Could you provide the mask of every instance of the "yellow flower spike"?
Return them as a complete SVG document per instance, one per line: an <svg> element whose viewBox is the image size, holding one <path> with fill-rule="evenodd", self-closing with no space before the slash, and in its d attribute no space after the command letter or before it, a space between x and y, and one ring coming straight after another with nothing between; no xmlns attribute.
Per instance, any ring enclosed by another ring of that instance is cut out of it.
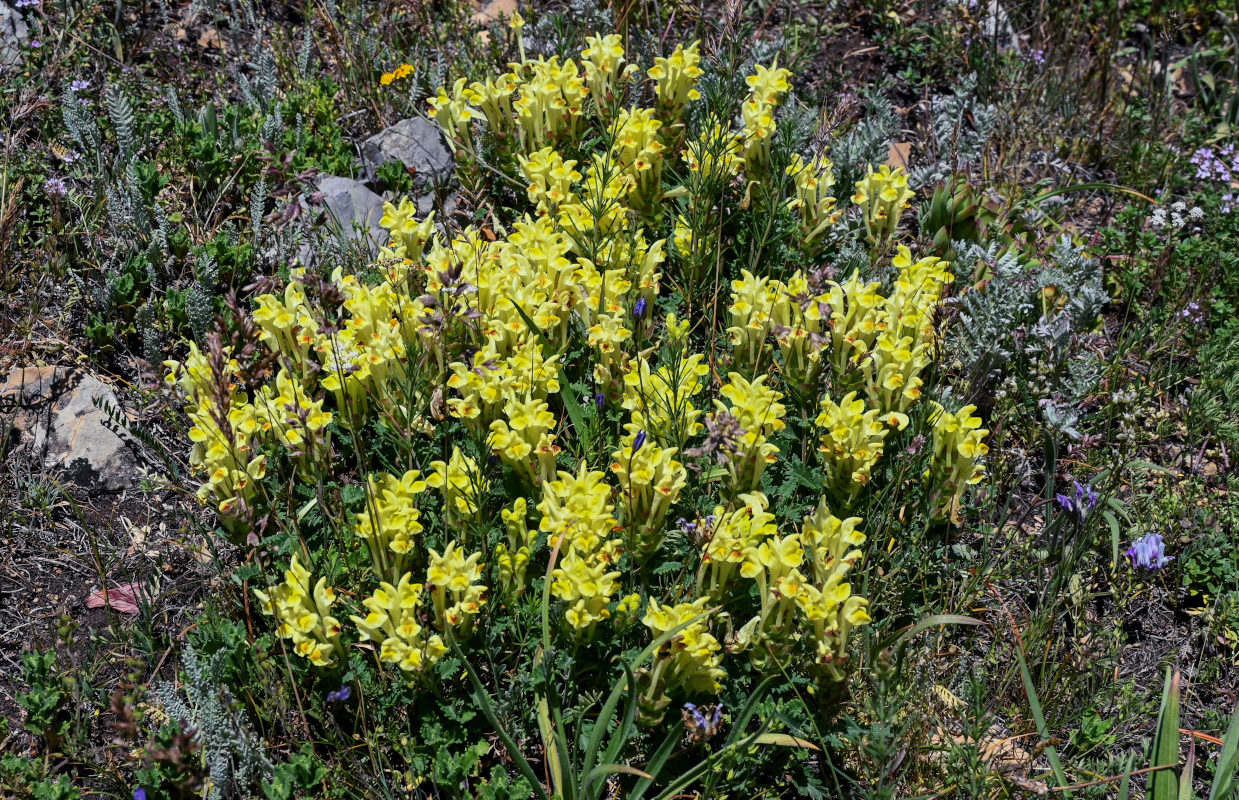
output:
<svg viewBox="0 0 1239 800"><path fill-rule="evenodd" d="M900 429L907 424L907 417L901 414L890 414L883 417L878 409L867 408L864 401L856 398L856 392L850 392L837 404L827 396L821 402L822 410L815 422L818 428L822 430L820 451L829 475L829 485L836 490L855 493L869 481L872 469L883 454L884 441L891 429Z"/></svg>
<svg viewBox="0 0 1239 800"><path fill-rule="evenodd" d="M612 616L607 606L619 588L618 579L622 573L609 570L611 563L590 554L583 555L575 549L563 556L553 572L551 590L552 595L566 604L565 618L578 639L587 640L592 637L598 622Z"/></svg>
<svg viewBox="0 0 1239 800"><path fill-rule="evenodd" d="M549 547L560 546L562 552L572 551L586 553L594 553L606 550L617 521L613 515L614 506L610 501L612 490L605 482L605 474L599 471L589 471L583 462L576 474L560 471L556 480L544 484L542 499L536 507L542 514L539 529L547 534Z"/></svg>
<svg viewBox="0 0 1239 800"><path fill-rule="evenodd" d="M633 181L634 188L629 197L631 203L640 208L653 208L661 199L661 188L665 146L658 137L662 122L654 116L655 110L637 108L632 109L621 109L609 130L612 140L611 154L615 161Z"/></svg>
<svg viewBox="0 0 1239 800"><path fill-rule="evenodd" d="M622 44L622 37L616 33L603 36L596 34L585 38L587 47L581 52L582 62L590 92L600 107L620 99L623 88L632 78L637 69L636 65L625 63L625 54Z"/></svg>
<svg viewBox="0 0 1239 800"><path fill-rule="evenodd" d="M776 532L775 517L769 510L769 499L759 491L739 495L740 505L730 512L718 505L698 533L703 540L702 551L702 563L708 568L700 573L699 590L704 588L710 596L721 597L746 560L746 552Z"/></svg>
<svg viewBox="0 0 1239 800"><path fill-rule="evenodd" d="M412 583L410 574L400 576L397 586L383 581L370 597L361 601L369 612L365 618L354 615L350 617L357 629L362 641L372 641L380 644L380 661L396 664L404 672L419 673L435 663L448 651L440 635L428 632L418 619L424 596L424 585Z"/></svg>
<svg viewBox="0 0 1239 800"><path fill-rule="evenodd" d="M729 309L732 325L727 329L733 348L734 364L747 372L756 369L760 365L769 366L770 360L766 343L772 328L773 320L772 315L777 298L777 284L764 277L757 277L744 268L741 279L731 281L732 294Z"/></svg>
<svg viewBox="0 0 1239 800"><path fill-rule="evenodd" d="M554 477L555 460L560 448L556 445L553 430L557 422L547 403L540 399L527 397L520 401L515 394L509 393L503 410L507 418L491 422L488 444L501 459L512 466L532 485L538 485Z"/></svg>
<svg viewBox="0 0 1239 800"><path fill-rule="evenodd" d="M694 42L687 49L680 43L670 57L655 57L655 66L648 70L648 76L655 81L655 89L662 118L670 124L678 121L684 108L690 100L700 99L700 94L695 87L698 80L703 73L699 66L700 58L699 48L700 42Z"/></svg>
<svg viewBox="0 0 1239 800"><path fill-rule="evenodd" d="M266 614L275 618L277 635L292 642L292 650L318 667L331 668L337 664L335 654L341 650L339 636L341 629L340 623L330 612L336 598L333 590L327 586L324 577L315 582L312 574L302 566L295 554L285 574L284 582L276 586L268 593L255 590L261 610Z"/></svg>
<svg viewBox="0 0 1239 800"><path fill-rule="evenodd" d="M622 404L632 415L632 423L665 446L682 447L689 437L697 434L703 426L699 421L702 411L693 406L691 399L705 388L709 368L702 354L683 353L670 364L653 371L645 357L635 359L623 377L624 393Z"/></svg>
<svg viewBox="0 0 1239 800"><path fill-rule="evenodd" d="M667 513L678 500L682 491L687 485L687 471L681 463L673 458L678 451L674 448L663 448L633 423L626 423L627 434L620 440L620 448L612 453L611 469L619 484L625 537L631 551L640 559L653 554L662 543Z"/></svg>
<svg viewBox="0 0 1239 800"><path fill-rule="evenodd" d="M980 427L982 420L975 416L976 406L968 405L953 413L948 412L938 403L931 401L930 423L933 428L933 456L930 469L927 474L932 492L938 503L937 514L949 518L954 524L960 524L961 501L968 486L980 483L985 477L984 459L989 447L983 442L989 431Z"/></svg>
<svg viewBox="0 0 1239 800"><path fill-rule="evenodd" d="M770 435L786 427L783 418L787 410L780 401L784 395L765 386L767 376L763 375L750 382L737 372L731 372L720 393L727 404L715 399L716 411L709 416L717 422L726 414L733 418L736 426L741 432L731 444L724 463L728 474L728 485L732 492L744 492L757 490L766 466L776 461L778 448L767 441Z"/></svg>
<svg viewBox="0 0 1239 800"><path fill-rule="evenodd" d="M489 483L482 474L475 460L463 454L459 447L455 446L449 462L431 461L432 474L426 477L426 485L440 490L443 496L445 510L449 523L458 526L463 526L477 519L482 498L489 487Z"/></svg>
<svg viewBox="0 0 1239 800"><path fill-rule="evenodd" d="M787 204L789 208L798 212L800 220L801 246L811 253L815 252L820 239L841 217L836 198L828 194L835 183L829 159L822 155L807 164L799 154L794 154L786 172L794 178L796 194Z"/></svg>
<svg viewBox="0 0 1239 800"><path fill-rule="evenodd" d="M866 169L866 176L856 183L856 191L852 199L861 208L869 243L875 248L892 236L896 229L903 211L910 206L909 202L914 194L908 186L908 176L902 167L892 168L883 163L875 173L871 164Z"/></svg>
<svg viewBox="0 0 1239 800"><path fill-rule="evenodd" d="M709 613L705 610L710 598L701 597L690 603L663 605L652 597L642 622L651 630L652 637L656 638L687 623L671 640L670 644L659 650L657 663L653 669L655 684L650 691L652 697L669 690L685 694L717 694L721 689L721 681L727 674L721 667L723 646L708 631Z"/></svg>
<svg viewBox="0 0 1239 800"><path fill-rule="evenodd" d="M456 541L449 541L442 555L433 549L428 549L429 561L427 576L427 586L431 595L436 617L436 625L441 631L450 627L457 636L466 637L472 632L474 620L487 600L485 596L488 587L479 583L483 568L480 551L466 557Z"/></svg>
<svg viewBox="0 0 1239 800"><path fill-rule="evenodd" d="M416 496L426 490L427 484L418 470L410 470L399 478L385 473L372 473L367 480L367 510L355 517L354 533L365 541L371 556L372 569L380 579L396 580L405 573L409 554L413 552L423 528L420 522L420 512L414 505Z"/></svg>

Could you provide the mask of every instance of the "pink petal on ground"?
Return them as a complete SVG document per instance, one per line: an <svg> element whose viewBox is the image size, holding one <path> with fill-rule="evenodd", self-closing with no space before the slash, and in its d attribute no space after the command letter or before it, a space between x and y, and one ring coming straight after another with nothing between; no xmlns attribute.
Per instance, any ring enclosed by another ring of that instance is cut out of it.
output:
<svg viewBox="0 0 1239 800"><path fill-rule="evenodd" d="M139 613L138 600L142 585L135 582L96 591L86 598L85 604L87 608L99 608L109 605L119 613L130 614L135 614Z"/></svg>

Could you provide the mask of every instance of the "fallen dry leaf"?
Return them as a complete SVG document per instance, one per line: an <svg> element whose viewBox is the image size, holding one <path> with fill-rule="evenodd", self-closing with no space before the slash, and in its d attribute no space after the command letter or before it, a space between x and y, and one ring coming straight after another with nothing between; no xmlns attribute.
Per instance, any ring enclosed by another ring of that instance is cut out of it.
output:
<svg viewBox="0 0 1239 800"><path fill-rule="evenodd" d="M892 168L902 167L907 170L910 166L910 161L911 143L907 142L893 142L889 144L888 157L885 163Z"/></svg>
<svg viewBox="0 0 1239 800"><path fill-rule="evenodd" d="M142 585L136 582L132 582L114 587L97 590L87 597L85 604L87 608L101 608L109 605L119 613L130 614L137 614L139 610L138 601Z"/></svg>
<svg viewBox="0 0 1239 800"><path fill-rule="evenodd" d="M499 18L500 14L509 19L517 9L517 0L488 0L473 16L473 22L481 24L486 24Z"/></svg>
<svg viewBox="0 0 1239 800"><path fill-rule="evenodd" d="M198 45L204 49L208 49L213 46L218 49L222 49L222 45L218 31L214 28L208 28L198 37Z"/></svg>

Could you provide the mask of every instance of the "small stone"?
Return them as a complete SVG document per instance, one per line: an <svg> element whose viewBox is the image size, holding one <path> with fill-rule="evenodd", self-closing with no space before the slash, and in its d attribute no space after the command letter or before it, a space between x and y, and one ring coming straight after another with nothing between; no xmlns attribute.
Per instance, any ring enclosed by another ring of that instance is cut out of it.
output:
<svg viewBox="0 0 1239 800"><path fill-rule="evenodd" d="M383 215L384 198L372 191L360 181L339 176L323 175L318 179L318 191L323 195L323 199L330 221L352 240L365 237L370 241L372 253L377 254L378 248L388 242L389 236L379 223Z"/></svg>
<svg viewBox="0 0 1239 800"><path fill-rule="evenodd" d="M124 435L103 409L94 405L97 399L105 407L121 411L119 400L111 388L90 374L71 368L44 366L12 369L0 391L0 409L13 416L13 428L18 437L16 444L29 445L29 456L47 470L62 470L71 481L92 491L116 492L136 486L139 478L137 460Z"/></svg>
<svg viewBox="0 0 1239 800"><path fill-rule="evenodd" d="M454 164L453 157L439 129L434 123L419 117L402 120L366 140L363 150L368 169L372 170L389 163L397 162L413 172L414 184L419 195L430 192L436 182L444 182L452 173Z"/></svg>
<svg viewBox="0 0 1239 800"><path fill-rule="evenodd" d="M22 59L21 47L29 37L29 29L20 12L10 7L4 2L0 2L0 65L15 65L20 63Z"/></svg>

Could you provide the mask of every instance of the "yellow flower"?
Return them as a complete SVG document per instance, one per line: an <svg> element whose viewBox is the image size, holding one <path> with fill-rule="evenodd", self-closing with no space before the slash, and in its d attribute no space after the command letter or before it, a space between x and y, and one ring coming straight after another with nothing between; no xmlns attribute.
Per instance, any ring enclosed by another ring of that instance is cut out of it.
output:
<svg viewBox="0 0 1239 800"><path fill-rule="evenodd" d="M284 582L274 587L269 594L255 589L261 610L266 614L275 617L277 635L292 642L294 652L308 659L317 667L330 668L338 662L334 655L341 649L339 637L341 627L337 619L329 613L336 599L335 592L327 586L325 577L314 582L310 572L300 565L295 554L285 575Z"/></svg>
<svg viewBox="0 0 1239 800"><path fill-rule="evenodd" d="M489 487L489 483L482 474L474 459L464 455L456 445L449 462L431 461L432 474L426 477L426 485L442 492L448 520L458 526L475 520L479 512L481 499Z"/></svg>
<svg viewBox="0 0 1239 800"><path fill-rule="evenodd" d="M424 594L424 585L411 583L411 575L403 574L396 586L383 581L372 595L361 602L369 612L365 618L354 615L350 617L356 627L362 641L373 641L380 645L380 660L386 663L393 663L406 672L419 673L435 663L446 653L448 648L438 634L429 634L419 620Z"/></svg>

